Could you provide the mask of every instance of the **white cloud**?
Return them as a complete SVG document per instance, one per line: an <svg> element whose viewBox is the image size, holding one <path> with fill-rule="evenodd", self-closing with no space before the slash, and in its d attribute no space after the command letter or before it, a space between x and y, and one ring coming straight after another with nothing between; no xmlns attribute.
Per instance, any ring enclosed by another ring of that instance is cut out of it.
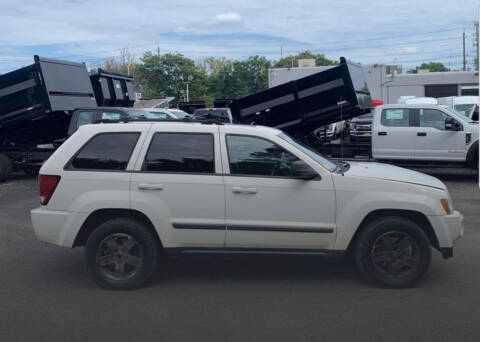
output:
<svg viewBox="0 0 480 342"><path fill-rule="evenodd" d="M406 47L401 47L399 50L400 54L406 54L404 55L411 54L415 54L419 52L419 49L415 46L404 46Z"/></svg>
<svg viewBox="0 0 480 342"><path fill-rule="evenodd" d="M238 26L242 24L243 23L243 19L241 15L237 13L231 12L227 13L224 13L215 15L213 19L210 24L212 25L210 26Z"/></svg>

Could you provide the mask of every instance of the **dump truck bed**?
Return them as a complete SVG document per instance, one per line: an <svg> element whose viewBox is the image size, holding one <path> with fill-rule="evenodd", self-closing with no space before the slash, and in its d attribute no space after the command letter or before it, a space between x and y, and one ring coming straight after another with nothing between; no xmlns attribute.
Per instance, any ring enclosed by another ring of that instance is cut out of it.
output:
<svg viewBox="0 0 480 342"><path fill-rule="evenodd" d="M57 60L34 56L34 64L0 76L0 142L6 141L25 145L47 143L65 137L69 119L68 113L78 107L96 107L96 103L88 72L84 64Z"/></svg>
<svg viewBox="0 0 480 342"><path fill-rule="evenodd" d="M293 133L313 131L321 126L362 115L370 111L372 106L372 102L363 71L360 65L341 58L339 65L312 75L293 81L244 97L237 99L230 104L235 122L250 124L260 124L278 128Z"/></svg>

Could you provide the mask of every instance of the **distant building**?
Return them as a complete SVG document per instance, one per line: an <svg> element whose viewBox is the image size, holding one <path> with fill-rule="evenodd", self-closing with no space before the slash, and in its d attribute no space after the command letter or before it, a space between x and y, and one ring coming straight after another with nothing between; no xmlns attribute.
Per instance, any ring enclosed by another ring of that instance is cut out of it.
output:
<svg viewBox="0 0 480 342"><path fill-rule="evenodd" d="M439 97L469 95L478 95L478 84L479 80L478 71L464 71L434 72L410 74L403 74L398 72L398 66L389 66L382 64L363 65L364 71L368 86L373 98L381 99L386 103L398 103L398 99L402 96L431 97ZM291 68L277 68L269 69L268 74L269 87L271 87L313 74L329 68L331 66L321 66L317 67Z"/></svg>

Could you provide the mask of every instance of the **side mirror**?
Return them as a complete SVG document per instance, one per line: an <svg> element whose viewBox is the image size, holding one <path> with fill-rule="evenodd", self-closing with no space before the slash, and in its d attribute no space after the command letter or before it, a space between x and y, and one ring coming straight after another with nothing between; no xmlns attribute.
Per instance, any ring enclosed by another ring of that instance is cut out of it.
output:
<svg viewBox="0 0 480 342"><path fill-rule="evenodd" d="M294 177L299 179L306 180L312 180L317 177L319 177L318 173L309 166L304 162L300 160L299 160L292 162L292 173Z"/></svg>
<svg viewBox="0 0 480 342"><path fill-rule="evenodd" d="M445 120L445 130L449 130L458 131L462 129L462 127L460 123L453 118L451 117L447 117Z"/></svg>

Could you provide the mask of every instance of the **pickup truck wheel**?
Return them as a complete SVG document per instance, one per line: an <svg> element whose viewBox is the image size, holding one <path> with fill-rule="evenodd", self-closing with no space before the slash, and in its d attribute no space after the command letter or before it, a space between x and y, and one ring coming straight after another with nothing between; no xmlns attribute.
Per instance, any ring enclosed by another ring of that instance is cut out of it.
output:
<svg viewBox="0 0 480 342"><path fill-rule="evenodd" d="M6 180L10 175L12 171L13 167L12 163L9 157L5 155L0 153L0 182L2 182Z"/></svg>
<svg viewBox="0 0 480 342"><path fill-rule="evenodd" d="M138 288L145 284L151 277L156 268L159 248L157 240L148 227L141 223L135 220L124 218L120 218L110 220L98 226L92 233L88 239L86 244L85 257L87 268L89 272L98 285L104 288L118 290L129 290Z"/></svg>
<svg viewBox="0 0 480 342"><path fill-rule="evenodd" d="M429 241L422 229L415 223L407 219L399 217L386 217L371 222L361 233L356 243L355 256L357 266L360 272L366 279L383 287L396 288L404 288L409 287L423 275L427 270L431 262L431 249Z"/></svg>

